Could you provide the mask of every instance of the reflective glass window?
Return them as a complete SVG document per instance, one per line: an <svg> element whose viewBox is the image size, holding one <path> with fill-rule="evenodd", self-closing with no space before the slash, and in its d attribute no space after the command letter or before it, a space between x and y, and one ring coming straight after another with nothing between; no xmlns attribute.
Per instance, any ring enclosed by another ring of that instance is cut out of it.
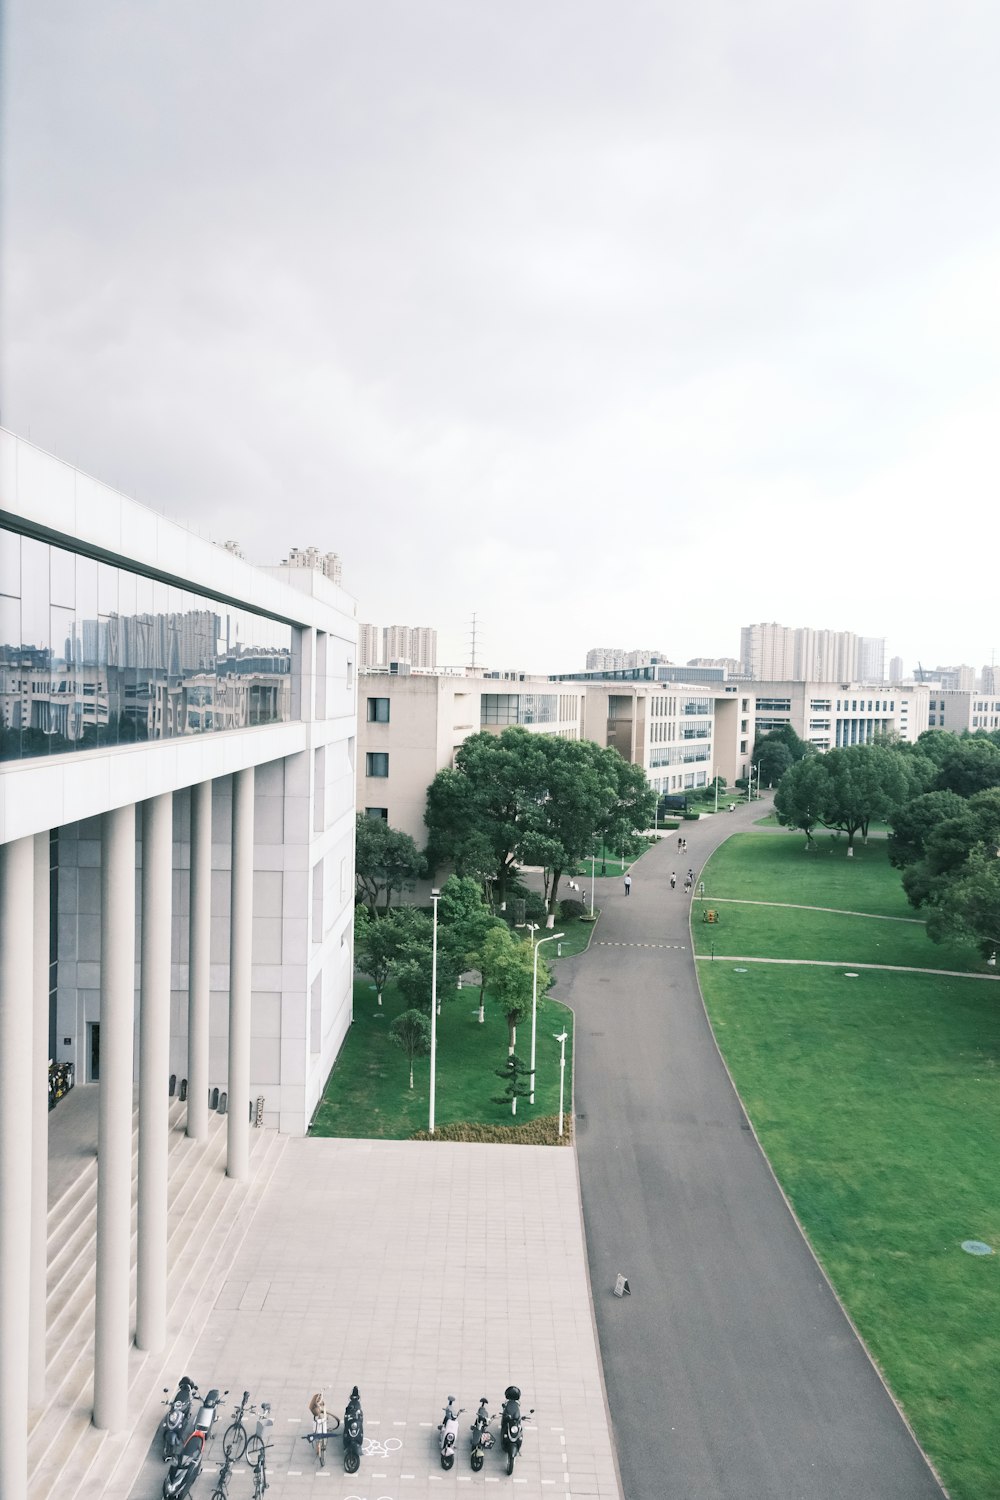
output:
<svg viewBox="0 0 1000 1500"><path fill-rule="evenodd" d="M0 529L0 580L11 592L0 591L0 759L10 759L242 728L289 720L292 627L246 610Z"/></svg>

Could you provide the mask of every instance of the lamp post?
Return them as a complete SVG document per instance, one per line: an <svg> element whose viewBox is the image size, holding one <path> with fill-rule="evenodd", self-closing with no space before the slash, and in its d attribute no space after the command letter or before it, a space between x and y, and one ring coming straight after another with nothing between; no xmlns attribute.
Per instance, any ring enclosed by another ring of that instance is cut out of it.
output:
<svg viewBox="0 0 1000 1500"><path fill-rule="evenodd" d="M432 991L431 1024L429 1108L429 1134L433 1137L435 1130L436 1053L437 985L437 930L438 902L440 898L440 889L433 888L431 894L433 909L432 962Z"/></svg>
<svg viewBox="0 0 1000 1500"><path fill-rule="evenodd" d="M554 1039L558 1041L561 1047L560 1066L560 1093L559 1116L558 1135L561 1139L563 1133L563 1112L564 1090L565 1050L565 1044L568 1034L565 1030L559 1034L554 1034Z"/></svg>
<svg viewBox="0 0 1000 1500"><path fill-rule="evenodd" d="M592 870L591 891L590 914L592 920L594 916L595 884L596 870L596 847L592 852Z"/></svg>
<svg viewBox="0 0 1000 1500"><path fill-rule="evenodd" d="M530 1084L529 1103L534 1105L536 1050L537 996L537 974L539 949L545 942L563 938L565 933L554 933L534 944L533 972L532 1034L531 1039L530 1074Z"/></svg>
<svg viewBox="0 0 1000 1500"><path fill-rule="evenodd" d="M713 767L713 778L715 789L715 806L714 810L717 815L718 809L718 797L719 791L717 767Z"/></svg>

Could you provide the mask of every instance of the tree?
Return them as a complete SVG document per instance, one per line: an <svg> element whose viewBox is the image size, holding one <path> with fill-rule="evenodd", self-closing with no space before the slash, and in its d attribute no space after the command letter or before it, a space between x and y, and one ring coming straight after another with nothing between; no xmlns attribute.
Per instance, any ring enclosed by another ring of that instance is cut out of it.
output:
<svg viewBox="0 0 1000 1500"><path fill-rule="evenodd" d="M785 773L775 793L774 806L781 823L787 826L800 828L806 834L807 848L813 846L812 831L815 826L823 822L830 802L830 779L826 764L827 757L811 756L800 759Z"/></svg>
<svg viewBox="0 0 1000 1500"><path fill-rule="evenodd" d="M990 956L1000 945L1000 861L995 850L980 844L972 850L958 878L951 881L941 890L927 920L927 933L935 942L955 937L975 940L983 956Z"/></svg>
<svg viewBox="0 0 1000 1500"><path fill-rule="evenodd" d="M508 883L516 864L523 859L524 841L537 832L539 811L547 790L546 736L533 735L521 727L509 727L496 736L485 731L468 737L456 753L454 771L440 771L428 790L425 819L429 831L428 858L435 866L448 860L462 873L486 873L496 879L500 903L506 903ZM481 869L484 860L488 865L486 872Z"/></svg>
<svg viewBox="0 0 1000 1500"><path fill-rule="evenodd" d="M989 788L1000 786L1000 749L986 734L972 734L956 739L941 760L936 786L939 790L950 790L966 798Z"/></svg>
<svg viewBox="0 0 1000 1500"><path fill-rule="evenodd" d="M553 926L557 910L559 882L566 869L574 866L591 852L596 837L632 839L637 828L644 828L652 821L656 797L641 767L626 762L615 748L602 748L592 741L569 741L547 736L542 737L547 765L546 794L538 810L536 826L525 842L525 854L532 862L542 864L547 870L548 926Z"/></svg>
<svg viewBox="0 0 1000 1500"><path fill-rule="evenodd" d="M926 835L923 857L903 869L903 886L908 899L915 907L948 905L948 892L965 878L967 866L975 850L983 850L988 858L994 858L1000 845L1000 788L989 788L964 801L954 816L943 819Z"/></svg>
<svg viewBox="0 0 1000 1500"><path fill-rule="evenodd" d="M918 795L893 812L888 847L890 864L899 869L904 869L925 857L927 841L947 819L963 816L966 804L963 799L952 791L933 791Z"/></svg>
<svg viewBox="0 0 1000 1500"><path fill-rule="evenodd" d="M822 758L830 781L825 810L820 820L825 826L839 829L848 834L848 847L852 849L856 833L860 831L866 842L870 821L888 817L903 805L912 791L902 756L880 745L857 745L830 751Z"/></svg>
<svg viewBox="0 0 1000 1500"><path fill-rule="evenodd" d="M433 940L428 922L428 935L406 942L401 950L395 976L397 988L410 1006L430 1011L434 985ZM464 956L450 940L439 920L438 932L436 985L438 1008L440 1012L442 996L455 989L464 965Z"/></svg>
<svg viewBox="0 0 1000 1500"><path fill-rule="evenodd" d="M416 908L398 908L380 917L373 916L366 906L358 906L355 915L355 968L371 977L376 986L378 1005L382 1006L382 996L385 986L403 962L409 944L430 941L431 924L428 918Z"/></svg>
<svg viewBox="0 0 1000 1500"><path fill-rule="evenodd" d="M443 884L439 906L439 928L443 928L462 956L463 967L480 971L479 999L479 1019L481 1023L485 1021L484 1004L487 965L483 952L488 935L495 930L510 938L509 929L502 920L493 916L483 899L480 884L470 877L453 875Z"/></svg>
<svg viewBox="0 0 1000 1500"><path fill-rule="evenodd" d="M814 747L799 737L790 724L785 724L756 737L751 758L752 764L756 767L762 755L767 754L774 746L782 745L788 750L792 764L806 757L816 753Z"/></svg>
<svg viewBox="0 0 1000 1500"><path fill-rule="evenodd" d="M431 1023L427 1016L417 1009L408 1009L395 1018L388 1029L391 1041L406 1054L409 1064L409 1088L414 1089L414 1061L417 1056L426 1055L430 1049Z"/></svg>
<svg viewBox="0 0 1000 1500"><path fill-rule="evenodd" d="M490 932L484 944L482 957L484 978L500 1006L508 1025L508 1050L512 1055L516 1044L516 1027L530 1010L532 1004L534 951L532 945L516 939L505 926ZM543 958L538 958L538 979L539 993L544 993L552 982L551 974Z"/></svg>
<svg viewBox="0 0 1000 1500"><path fill-rule="evenodd" d="M516 1054L510 1053L503 1068L495 1070L495 1075L506 1081L506 1087L502 1096L493 1096L492 1102L501 1105L510 1102L512 1115L516 1115L517 1099L530 1094L530 1068Z"/></svg>
<svg viewBox="0 0 1000 1500"><path fill-rule="evenodd" d="M361 900L368 906L373 915L377 915L379 898L384 892L385 900L384 911L388 912L393 890L400 892L424 873L424 861L410 835L391 828L382 818L371 818L361 814L356 820L356 879Z"/></svg>
<svg viewBox="0 0 1000 1500"><path fill-rule="evenodd" d="M796 762L791 750L785 742L765 736L761 742L759 754L755 750L757 767L762 780L769 786L778 783L789 768Z"/></svg>

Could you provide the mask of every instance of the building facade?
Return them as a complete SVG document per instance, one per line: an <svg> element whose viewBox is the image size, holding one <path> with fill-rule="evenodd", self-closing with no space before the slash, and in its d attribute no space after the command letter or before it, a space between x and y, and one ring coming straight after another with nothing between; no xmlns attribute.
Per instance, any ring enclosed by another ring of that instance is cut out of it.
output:
<svg viewBox="0 0 1000 1500"><path fill-rule="evenodd" d="M251 1110L263 1126L303 1134L352 1018L356 689L354 604L319 572L296 565L260 570L5 432L0 432L0 1078L0 1388L5 1430L0 1488L6 1497L25 1494L27 1369L37 1367L36 1330L22 1314L45 1280L45 1223L34 1212L47 1171L48 1062L72 1063L78 1081L99 1088L97 1286L94 1343L94 1425L115 1429L127 1404L132 1110L139 1099L139 1201L155 1206L140 1221L135 1254L162 1267L142 1283L138 1318L164 1302L168 1079L187 1080L187 1135L204 1140L211 1096L227 1095L227 1173L247 1179Z"/></svg>

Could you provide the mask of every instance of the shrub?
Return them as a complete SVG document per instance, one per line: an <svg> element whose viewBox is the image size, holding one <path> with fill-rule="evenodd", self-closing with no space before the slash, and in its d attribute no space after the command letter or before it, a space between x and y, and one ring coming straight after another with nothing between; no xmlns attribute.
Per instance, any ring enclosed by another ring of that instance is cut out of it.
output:
<svg viewBox="0 0 1000 1500"><path fill-rule="evenodd" d="M695 811L686 811L683 815L683 819L687 821L700 820L700 814Z"/></svg>
<svg viewBox="0 0 1000 1500"><path fill-rule="evenodd" d="M559 906L560 914L560 920L566 920L570 918L581 918L587 914L588 909L582 901L572 898L561 901Z"/></svg>

